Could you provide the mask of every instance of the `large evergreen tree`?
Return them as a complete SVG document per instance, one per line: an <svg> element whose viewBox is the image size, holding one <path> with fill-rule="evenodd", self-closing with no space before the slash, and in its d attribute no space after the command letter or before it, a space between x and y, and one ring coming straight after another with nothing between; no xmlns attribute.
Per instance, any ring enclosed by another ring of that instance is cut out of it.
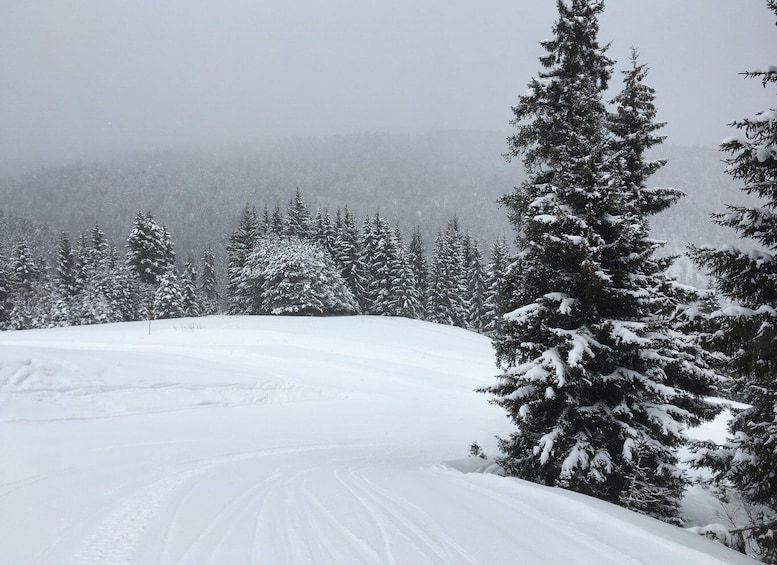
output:
<svg viewBox="0 0 777 565"><path fill-rule="evenodd" d="M300 315L331 315L356 313L356 305L352 295L345 285L330 256L312 242L295 238L280 240L274 237L260 239L250 256L239 280L238 289L243 314Z"/></svg>
<svg viewBox="0 0 777 565"><path fill-rule="evenodd" d="M241 214L236 228L230 236L227 248L227 295L229 312L234 314L243 312L237 302L239 293L237 287L238 281L250 255L259 239L261 229L254 209L246 204Z"/></svg>
<svg viewBox="0 0 777 565"><path fill-rule="evenodd" d="M309 239L313 237L314 233L314 228L308 207L302 196L301 191L297 188L293 199L288 204L286 220L283 232L283 235L291 237L297 237L301 239Z"/></svg>
<svg viewBox="0 0 777 565"><path fill-rule="evenodd" d="M132 228L127 240L126 263L142 283L154 287L159 284L162 277L174 264L175 256L171 239L167 229L157 224L150 212L145 214L139 212L134 219ZM96 253L100 252L101 242L99 236L97 242L92 248Z"/></svg>
<svg viewBox="0 0 777 565"><path fill-rule="evenodd" d="M468 308L466 297L467 289L464 259L463 238L459 228L458 219L454 217L448 224L445 230L438 233L436 237L432 257L427 298L426 311L429 320L438 323L454 325L465 328Z"/></svg>
<svg viewBox="0 0 777 565"><path fill-rule="evenodd" d="M486 328L488 321L485 301L487 292L486 273L482 263L482 257L477 240L472 239L469 233L466 233L463 239L463 255L465 274L467 311L466 316L466 328L482 333Z"/></svg>
<svg viewBox="0 0 777 565"><path fill-rule="evenodd" d="M486 325L485 329L488 334L493 335L498 332L501 324L502 315L505 314L505 301L501 292L505 287L505 276L507 269L509 257L507 242L503 239L494 242L491 248L491 256L486 271L487 280L485 297Z"/></svg>
<svg viewBox="0 0 777 565"><path fill-rule="evenodd" d="M61 294L65 297L72 297L76 295L79 289L77 263L75 251L72 247L68 232L62 232L60 236L57 256L56 277L56 282Z"/></svg>
<svg viewBox="0 0 777 565"><path fill-rule="evenodd" d="M180 278L180 288L182 296L182 314L185 316L195 317L200 316L202 307L201 302L197 288L197 276L194 264L194 258L188 257L184 267L184 270Z"/></svg>
<svg viewBox="0 0 777 565"><path fill-rule="evenodd" d="M184 315L184 297L177 277L173 271L169 270L163 274L157 287L154 293L153 308L152 312L155 319L176 318L180 317Z"/></svg>
<svg viewBox="0 0 777 565"><path fill-rule="evenodd" d="M202 299L202 312L205 314L214 314L218 311L219 307L220 296L218 292L218 281L215 266L215 260L212 248L208 247L205 251L202 258L202 263L201 284L200 288Z"/></svg>
<svg viewBox="0 0 777 565"><path fill-rule="evenodd" d="M661 309L668 305L656 288L661 282L652 244L646 238L643 206L629 204L644 187L626 186L629 166L617 157L609 127L610 117L601 96L611 76L612 63L598 39L602 0L557 0L558 16L551 39L541 43L546 53L540 60L543 68L513 109L516 132L509 140L508 157L522 156L528 179L503 199L516 230L518 251L505 276L506 315L493 343L503 372L488 390L518 428L500 443L506 472L540 483L569 488L674 521L685 479L677 464L676 448L684 441L683 427L713 413L700 396L710 392L711 373L696 364L688 343L667 329ZM635 488L640 495L628 501L621 494Z"/></svg>
<svg viewBox="0 0 777 565"><path fill-rule="evenodd" d="M410 240L407 251L407 260L414 280L418 295L419 303L418 317L422 319L426 319L426 308L428 288L429 268L426 259L422 235L417 225L412 231Z"/></svg>
<svg viewBox="0 0 777 565"><path fill-rule="evenodd" d="M719 481L734 485L748 502L756 505L755 524L752 532L767 562L777 564L777 107L732 123L738 134L724 141L720 148L727 153L727 173L741 184L741 190L762 200L759 206L728 206L728 211L713 215L715 223L735 229L741 237L756 241L762 249L752 250L728 246L722 249L692 248L691 255L695 262L709 271L718 290L736 304L714 313L715 327L711 345L729 357L724 369L733 377L735 393L752 407L735 413L729 425L730 438L724 446L708 445L697 453L699 464L711 468ZM760 80L765 88L777 82L777 67L771 67L744 73L747 77ZM777 16L777 1L768 1L768 8Z"/></svg>
<svg viewBox="0 0 777 565"><path fill-rule="evenodd" d="M338 209L338 215L341 219L336 228L334 247L333 253L336 265L342 277L353 294L359 302L365 296L366 290L364 286L364 266L361 262L362 253L360 233L356 225L352 214L346 205L341 216Z"/></svg>

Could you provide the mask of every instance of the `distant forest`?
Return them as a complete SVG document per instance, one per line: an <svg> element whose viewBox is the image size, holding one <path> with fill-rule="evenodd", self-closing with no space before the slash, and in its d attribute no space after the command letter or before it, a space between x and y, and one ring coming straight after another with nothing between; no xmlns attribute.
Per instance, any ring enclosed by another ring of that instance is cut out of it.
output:
<svg viewBox="0 0 777 565"><path fill-rule="evenodd" d="M120 156L114 159L35 168L0 177L0 213L14 220L0 228L0 248L8 255L14 240L21 231L27 240L47 240L52 251L61 230L77 234L97 224L119 245L123 245L137 212L149 212L172 233L178 257L201 257L206 248L212 246L218 264L223 271L228 237L235 227L241 210L248 204L260 211L264 205L285 207L296 188L303 192L311 209L334 210L348 206L357 219L377 213L407 234L417 226L428 249L439 231L456 215L486 251L494 242L504 238L510 243L513 237L505 212L496 201L523 180L523 167L519 162L508 163L502 155L506 151L505 132L443 132L417 135L369 134L319 138L294 138L256 142L227 147L151 151ZM650 179L651 184L679 188L688 195L677 205L652 220L654 237L667 241L666 253L682 254L688 242L719 245L732 240L734 236L709 221L709 213L723 209L724 203L741 203L743 196L723 170L722 157L715 147L684 147L661 145L656 157L666 158L669 164ZM703 286L705 281L686 258L679 259L671 272L683 282Z"/></svg>

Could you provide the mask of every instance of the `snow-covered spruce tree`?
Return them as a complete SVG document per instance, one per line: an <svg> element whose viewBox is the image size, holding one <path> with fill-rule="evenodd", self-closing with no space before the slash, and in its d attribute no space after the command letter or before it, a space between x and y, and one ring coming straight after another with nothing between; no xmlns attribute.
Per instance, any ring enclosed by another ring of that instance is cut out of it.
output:
<svg viewBox="0 0 777 565"><path fill-rule="evenodd" d="M202 267L200 291L202 298L202 313L206 315L218 313L219 309L219 303L221 298L218 292L218 282L216 273L214 256L212 248L208 247L205 251L202 258Z"/></svg>
<svg viewBox="0 0 777 565"><path fill-rule="evenodd" d="M748 502L760 508L751 532L766 562L777 563L777 106L731 124L740 134L723 141L721 149L727 153L727 173L742 185L740 189L763 200L760 206L728 206L727 212L713 215L714 221L737 231L741 237L757 241L761 250L748 250L729 246L719 249L697 247L691 248L691 256L696 264L708 270L718 290L734 304L713 313L715 327L711 346L729 357L724 370L733 377L735 394L752 407L735 413L729 424L730 437L724 446L707 445L696 451L697 464L712 469L718 481L734 486ZM770 67L745 73L746 77L760 80L765 88L777 82L777 67ZM777 1L768 1L768 8L777 16Z"/></svg>
<svg viewBox="0 0 777 565"><path fill-rule="evenodd" d="M377 275L375 266L373 262L376 253L377 243L377 236L374 231L370 217L366 216L362 223L359 245L359 250L360 254L357 263L359 268L355 274L357 278L355 287L356 291L355 296L359 304L361 312L365 314L371 314L375 312L375 292Z"/></svg>
<svg viewBox="0 0 777 565"><path fill-rule="evenodd" d="M24 239L19 239L12 249L10 266L11 270L10 276L11 286L14 295L21 296L28 295L32 293L34 283L42 278L42 272L27 243Z"/></svg>
<svg viewBox="0 0 777 565"><path fill-rule="evenodd" d="M367 296L371 296L372 306L368 313L382 315L397 315L398 313L395 308L397 296L394 295L401 284L400 278L404 273L401 251L401 244L388 222L376 213L373 222L370 240L373 244L366 248L371 252L368 261L370 276Z"/></svg>
<svg viewBox="0 0 777 565"><path fill-rule="evenodd" d="M56 276L56 283L61 295L66 298L71 298L77 294L79 290L77 261L75 251L72 247L69 235L66 231L60 234L57 257Z"/></svg>
<svg viewBox="0 0 777 565"><path fill-rule="evenodd" d="M466 300L467 307L466 318L466 328L481 333L485 331L487 323L487 315L485 303L486 293L486 274L482 262L482 257L477 240L473 239L467 231L463 239L463 256L465 271L465 280L467 289Z"/></svg>
<svg viewBox="0 0 777 565"><path fill-rule="evenodd" d="M429 320L438 323L465 327L467 310L465 268L464 264L462 235L459 229L458 220L454 217L448 224L445 230L437 234L432 256L426 310Z"/></svg>
<svg viewBox="0 0 777 565"><path fill-rule="evenodd" d="M157 287L154 293L153 308L152 314L155 319L177 318L184 316L184 298L177 277L172 269L163 274Z"/></svg>
<svg viewBox="0 0 777 565"><path fill-rule="evenodd" d="M282 240L271 237L259 240L248 260L239 281L239 292L247 314L298 315L331 315L356 313L357 307L353 296L346 286L328 254L310 241L291 238Z"/></svg>
<svg viewBox="0 0 777 565"><path fill-rule="evenodd" d="M126 264L137 277L141 283L154 287L158 285L163 275L171 268L175 261L175 256L171 239L169 234L165 228L156 223L151 213L138 213L135 218L126 245Z"/></svg>
<svg viewBox="0 0 777 565"><path fill-rule="evenodd" d="M230 314L239 314L246 313L240 297L237 286L242 273L246 265L248 257L252 252L259 238L260 226L254 209L246 204L241 214L236 228L230 236L227 248L227 294L228 310Z"/></svg>
<svg viewBox="0 0 777 565"><path fill-rule="evenodd" d="M361 236L350 211L346 205L342 214L340 225L336 227L334 250L335 263L346 284L358 301L365 295L366 291L364 287L364 267L360 261L362 255L361 244Z"/></svg>
<svg viewBox="0 0 777 565"><path fill-rule="evenodd" d="M497 332L501 323L502 315L506 313L504 305L505 301L500 293L500 289L504 287L504 279L507 268L509 257L507 242L503 239L493 243L491 249L491 256L486 271L487 275L485 303L486 317L487 321L485 330L489 335L493 335Z"/></svg>
<svg viewBox="0 0 777 565"><path fill-rule="evenodd" d="M196 317L201 315L201 303L197 288L197 276L194 264L194 258L188 257L180 278L180 287L182 298L182 312L183 316Z"/></svg>
<svg viewBox="0 0 777 565"><path fill-rule="evenodd" d="M612 62L598 41L598 17L604 8L602 0L557 0L558 16L551 39L541 43L547 53L540 59L543 69L513 109L516 132L509 140L508 157L522 156L528 179L503 199L517 233L517 253L505 274L505 317L493 341L502 371L496 384L484 390L494 395L493 402L505 408L518 430L500 441L501 463L507 473L544 484L564 487L619 504L627 503L621 494L630 488L645 489L631 507L674 522L685 478L677 465L676 448L684 442L683 428L714 412L699 395L709 392L712 373L696 365L683 338L669 331L653 298L660 275L653 272L653 245L646 243L640 206L629 205L635 188L625 186L626 166L613 156L608 113L601 96L611 75Z"/></svg>
<svg viewBox="0 0 777 565"><path fill-rule="evenodd" d="M0 250L0 330L3 330L7 329L7 325L10 318L11 305L10 298L9 274L6 259Z"/></svg>
<svg viewBox="0 0 777 565"><path fill-rule="evenodd" d="M313 222L308 208L302 196L301 191L297 188L293 199L288 203L286 219L283 231L283 235L289 237L297 237L301 239L312 239L314 231Z"/></svg>
<svg viewBox="0 0 777 565"><path fill-rule="evenodd" d="M392 289L389 309L390 315L406 317L413 319L421 319L422 307L421 296L410 264L404 248L403 239L399 228L395 228L393 235L395 250L391 267Z"/></svg>
<svg viewBox="0 0 777 565"><path fill-rule="evenodd" d="M283 235L285 221L283 217L282 213L280 209L280 205L276 201L274 208L271 218L270 223L270 229L268 233L274 234L275 236L280 237Z"/></svg>
<svg viewBox="0 0 777 565"><path fill-rule="evenodd" d="M429 268L426 259L423 241L419 227L417 226L412 230L411 238L407 250L407 260L415 282L419 299L419 319L427 319L426 308L428 288Z"/></svg>
<svg viewBox="0 0 777 565"><path fill-rule="evenodd" d="M330 218L328 210L322 211L318 208L314 222L315 228L313 239L319 246L330 254L334 259L335 235L335 231Z"/></svg>

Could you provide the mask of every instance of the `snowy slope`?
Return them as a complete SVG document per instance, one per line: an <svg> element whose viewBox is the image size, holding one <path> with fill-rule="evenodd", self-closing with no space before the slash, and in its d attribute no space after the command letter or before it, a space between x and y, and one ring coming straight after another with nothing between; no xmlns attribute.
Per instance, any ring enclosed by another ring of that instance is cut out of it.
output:
<svg viewBox="0 0 777 565"><path fill-rule="evenodd" d="M486 474L466 473L468 445L475 440L493 454L493 436L511 431L505 416L472 389L490 382L495 371L490 344L486 338L458 329L402 319L357 317L325 319L213 317L152 322L150 336L145 323L0 333L0 561L4 564L310 563L357 564L473 563L494 564L684 564L753 563L749 559L691 533L577 494Z"/></svg>

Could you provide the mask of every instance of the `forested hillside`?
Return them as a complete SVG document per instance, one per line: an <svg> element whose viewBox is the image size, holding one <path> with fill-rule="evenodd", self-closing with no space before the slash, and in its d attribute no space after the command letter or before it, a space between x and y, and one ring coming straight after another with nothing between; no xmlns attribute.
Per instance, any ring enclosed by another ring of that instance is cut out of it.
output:
<svg viewBox="0 0 777 565"><path fill-rule="evenodd" d="M250 143L231 147L179 149L121 156L111 160L40 168L0 179L0 205L6 213L27 216L57 232L64 230L77 233L98 222L110 237L121 243L130 229L131 220L138 211L150 211L174 234L178 256L199 255L209 244L220 257L241 209L248 203L260 211L264 205L285 207L295 188L302 189L312 209L349 206L358 218L376 211L408 232L417 224L427 245L453 214L459 216L485 248L502 236L512 239L505 212L496 202L524 177L520 163L507 163L502 155L506 150L505 133L450 132L420 135L365 134L325 138L298 138ZM668 241L667 249L675 254L684 251L687 242L721 244L734 237L709 221L709 213L722 208L723 203L741 201L742 195L725 174L718 149L710 147L662 146L657 156L668 158L668 165L651 179L652 184L678 187L688 195L678 205L653 219L654 236ZM688 261L680 261L674 271L686 282L701 283Z"/></svg>

